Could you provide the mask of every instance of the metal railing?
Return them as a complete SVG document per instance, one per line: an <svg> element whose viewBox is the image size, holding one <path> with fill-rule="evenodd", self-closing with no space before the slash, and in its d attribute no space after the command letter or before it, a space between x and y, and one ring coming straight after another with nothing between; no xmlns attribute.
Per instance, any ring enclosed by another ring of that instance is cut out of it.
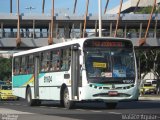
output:
<svg viewBox="0 0 160 120"><path fill-rule="evenodd" d="M21 39L22 38L48 38L49 34L49 32L20 32ZM73 31L68 35L67 35L63 32L55 33L54 31L53 36L53 37L58 39L63 38L82 38L83 33L77 32L78 31ZM121 38L125 37L130 38L143 38L145 36L145 32L143 32L142 31L141 36L139 32L128 32L127 31L126 36L124 32L118 32L117 35L117 37L121 37ZM0 30L0 38L16 38L17 36L17 32L1 32ZM158 32L155 34L154 32L150 32L147 34L147 38L160 38L160 32ZM98 37L98 31L97 33L93 32L86 32L85 35L85 37ZM102 36L105 37L113 37L114 35L114 30L112 33L108 32L104 31L106 32L102 32Z"/></svg>

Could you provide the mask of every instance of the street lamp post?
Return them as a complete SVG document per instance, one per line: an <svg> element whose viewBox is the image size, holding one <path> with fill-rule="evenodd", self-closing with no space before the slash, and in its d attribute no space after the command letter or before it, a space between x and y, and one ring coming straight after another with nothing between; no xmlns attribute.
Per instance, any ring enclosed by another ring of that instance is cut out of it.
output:
<svg viewBox="0 0 160 120"><path fill-rule="evenodd" d="M102 37L102 13L101 0L98 0L99 12L99 37Z"/></svg>

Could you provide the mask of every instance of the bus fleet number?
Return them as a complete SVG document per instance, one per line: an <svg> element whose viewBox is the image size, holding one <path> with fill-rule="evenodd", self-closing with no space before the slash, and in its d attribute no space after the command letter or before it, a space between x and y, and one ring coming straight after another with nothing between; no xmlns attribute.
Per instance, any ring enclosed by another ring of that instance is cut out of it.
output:
<svg viewBox="0 0 160 120"><path fill-rule="evenodd" d="M134 83L134 80L123 80L123 83L127 84Z"/></svg>
<svg viewBox="0 0 160 120"><path fill-rule="evenodd" d="M52 76L44 76L44 83L48 83L52 82Z"/></svg>

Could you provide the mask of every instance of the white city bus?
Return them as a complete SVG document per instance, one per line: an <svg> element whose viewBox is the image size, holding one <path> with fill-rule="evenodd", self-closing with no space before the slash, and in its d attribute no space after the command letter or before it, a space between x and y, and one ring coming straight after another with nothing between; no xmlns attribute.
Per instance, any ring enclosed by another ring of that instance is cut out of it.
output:
<svg viewBox="0 0 160 120"><path fill-rule="evenodd" d="M108 108L115 108L119 101L137 100L138 98L137 71L136 66L136 62L133 44L130 40L122 38L81 38L83 39L78 39L67 42L42 47L13 54L13 67L12 74L13 94L19 97L26 98L29 105L40 105L42 100L56 100L60 101L60 104L69 109L73 107L75 102L88 101L101 101L105 102Z"/></svg>

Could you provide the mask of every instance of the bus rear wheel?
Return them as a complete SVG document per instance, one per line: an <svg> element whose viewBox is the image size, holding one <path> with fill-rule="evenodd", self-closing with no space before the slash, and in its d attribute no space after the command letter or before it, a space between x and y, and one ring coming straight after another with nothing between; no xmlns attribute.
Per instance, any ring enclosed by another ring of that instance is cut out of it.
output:
<svg viewBox="0 0 160 120"><path fill-rule="evenodd" d="M105 103L107 108L110 109L115 109L117 105L117 103Z"/></svg>
<svg viewBox="0 0 160 120"><path fill-rule="evenodd" d="M74 105L74 102L69 100L69 94L67 86L64 90L63 95L63 97L64 107L68 109L72 109Z"/></svg>

